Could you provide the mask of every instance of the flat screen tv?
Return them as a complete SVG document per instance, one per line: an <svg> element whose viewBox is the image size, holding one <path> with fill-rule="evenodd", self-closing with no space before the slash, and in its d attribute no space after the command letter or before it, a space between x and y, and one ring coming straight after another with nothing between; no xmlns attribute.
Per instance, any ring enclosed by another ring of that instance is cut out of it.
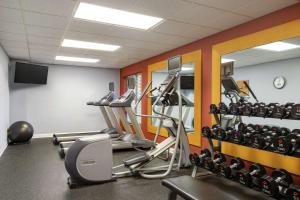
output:
<svg viewBox="0 0 300 200"><path fill-rule="evenodd" d="M47 84L48 68L47 66L33 65L35 64L26 63L16 62L15 72L14 81L15 83L19 83L38 84Z"/></svg>
<svg viewBox="0 0 300 200"><path fill-rule="evenodd" d="M181 82L180 86L181 84L181 89L194 89L194 76L181 76Z"/></svg>

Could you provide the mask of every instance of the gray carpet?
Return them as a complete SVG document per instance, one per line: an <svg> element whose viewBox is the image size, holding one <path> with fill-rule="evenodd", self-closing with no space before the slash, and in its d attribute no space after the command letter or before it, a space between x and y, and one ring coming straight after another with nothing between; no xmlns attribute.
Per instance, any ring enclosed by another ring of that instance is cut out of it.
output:
<svg viewBox="0 0 300 200"><path fill-rule="evenodd" d="M97 185L83 187L70 190L66 182L68 175L64 167L64 162L59 157L57 152L58 147L53 145L50 139L33 139L31 143L22 145L9 146L5 151L0 159L0 199L4 200L88 200L150 200L167 199L168 195L168 190L160 184L161 180L157 179L153 180L138 178L139 177L129 178L122 178L114 182ZM115 164L119 163L125 157L134 153L135 152L120 152L114 153L114 160ZM190 174L190 170L186 170L183 174ZM180 174L174 173L170 176L176 176Z"/></svg>

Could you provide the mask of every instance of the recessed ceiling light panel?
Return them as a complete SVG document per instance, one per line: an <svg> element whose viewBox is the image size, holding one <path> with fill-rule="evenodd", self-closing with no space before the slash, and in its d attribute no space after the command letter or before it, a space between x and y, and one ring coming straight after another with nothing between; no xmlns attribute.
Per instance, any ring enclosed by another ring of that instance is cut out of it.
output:
<svg viewBox="0 0 300 200"><path fill-rule="evenodd" d="M65 61L78 62L92 63L96 63L100 61L99 59L85 58L77 57L61 56L57 56L56 55L55 60Z"/></svg>
<svg viewBox="0 0 300 200"><path fill-rule="evenodd" d="M280 42L275 42L273 43L272 43L256 47L254 48L256 49L260 49L272 51L284 51L293 49L298 48L300 47L299 45L291 44L292 43Z"/></svg>
<svg viewBox="0 0 300 200"><path fill-rule="evenodd" d="M76 11L74 16L75 18L87 20L116 25L146 30L154 26L159 23L163 20L162 18L154 17L136 13L125 11L109 8L91 4L81 2L78 7L77 11Z"/></svg>
<svg viewBox="0 0 300 200"><path fill-rule="evenodd" d="M222 64L230 62L233 62L237 60L232 59L222 58L221 61Z"/></svg>
<svg viewBox="0 0 300 200"><path fill-rule="evenodd" d="M182 71L190 71L194 70L194 68L188 67L182 67Z"/></svg>
<svg viewBox="0 0 300 200"><path fill-rule="evenodd" d="M61 46L66 47L78 48L87 49L95 50L108 51L115 51L121 47L117 45L113 45L100 43L89 42L76 40L64 39Z"/></svg>

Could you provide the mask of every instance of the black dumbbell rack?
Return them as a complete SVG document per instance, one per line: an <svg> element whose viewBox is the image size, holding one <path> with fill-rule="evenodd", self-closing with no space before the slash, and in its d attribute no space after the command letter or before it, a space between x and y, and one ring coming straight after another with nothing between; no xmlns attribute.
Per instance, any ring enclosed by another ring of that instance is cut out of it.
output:
<svg viewBox="0 0 300 200"><path fill-rule="evenodd" d="M300 169L299 167L300 159L297 155L293 156L276 153L262 149L257 149L250 146L246 146L242 144L237 144L232 142L225 139L225 141L219 138L215 138L215 140L222 141L222 152L227 155L235 157L240 157L251 162L258 162L266 166L274 168L285 168L293 174L300 175ZM233 114L229 112L224 112L224 110L220 110L216 105L213 109L211 105L211 110L210 114L214 114L215 118L217 118L217 123L220 123L219 114L229 115L233 115ZM254 117L271 118L296 120L300 120L290 116L289 117L281 118L272 115L266 116L253 116L248 114L243 115L243 113L235 114L234 115L235 116L247 116ZM268 160L278 161L278 163L272 162ZM297 169L290 166L292 166L298 166ZM300 113L300 106L299 111ZM295 104L298 105L300 104Z"/></svg>
<svg viewBox="0 0 300 200"><path fill-rule="evenodd" d="M300 104L296 104L288 103L284 105L280 105L276 103L271 103L267 105L266 104L261 102L253 104L249 103L245 103L241 104L240 102L227 106L223 103L220 103L219 107L213 104L210 107L210 114L219 114L228 115L241 116L250 117L269 118L273 119L290 120L300 120Z"/></svg>

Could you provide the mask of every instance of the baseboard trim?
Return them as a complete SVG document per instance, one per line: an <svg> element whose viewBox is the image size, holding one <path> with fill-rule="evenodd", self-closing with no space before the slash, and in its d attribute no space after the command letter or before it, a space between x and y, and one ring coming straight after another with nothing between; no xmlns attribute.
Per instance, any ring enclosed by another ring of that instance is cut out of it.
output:
<svg viewBox="0 0 300 200"><path fill-rule="evenodd" d="M34 133L33 138L49 138L53 137L53 134L49 133L44 133L46 134L35 134Z"/></svg>
<svg viewBox="0 0 300 200"><path fill-rule="evenodd" d="M1 148L0 149L0 157L1 157L7 147L7 144Z"/></svg>

